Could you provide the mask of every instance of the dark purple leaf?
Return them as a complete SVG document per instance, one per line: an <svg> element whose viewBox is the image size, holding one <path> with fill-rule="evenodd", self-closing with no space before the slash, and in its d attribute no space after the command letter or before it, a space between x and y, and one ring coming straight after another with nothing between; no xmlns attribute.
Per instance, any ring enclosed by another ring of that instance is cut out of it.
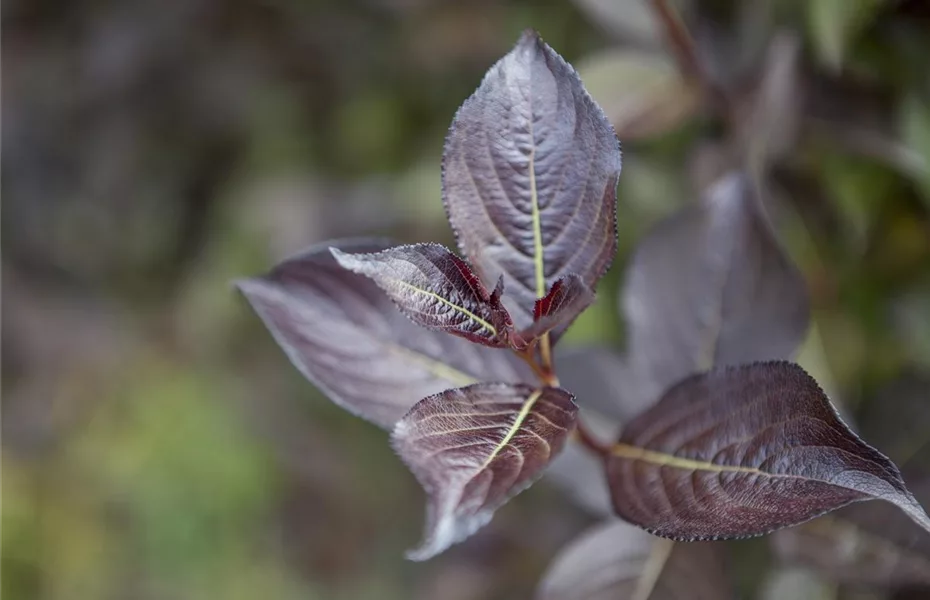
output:
<svg viewBox="0 0 930 600"><path fill-rule="evenodd" d="M858 438L840 419L817 383L795 364L784 362L772 362L722 368L687 378L668 391L658 403L626 426L606 465L615 509L621 517L658 535L683 540L720 539L759 535L799 523L854 502L878 498L892 503L930 532L930 519L905 486L897 467L890 460Z"/></svg>
<svg viewBox="0 0 930 600"><path fill-rule="evenodd" d="M536 598L540 600L723 600L733 596L716 545L709 543L678 544L652 536L642 530L620 521L598 525L565 547L550 566L540 585Z"/></svg>
<svg viewBox="0 0 930 600"><path fill-rule="evenodd" d="M503 274L507 288L505 301L519 329L531 325L535 301L545 296L549 287L562 276L576 272L592 290L611 262L616 251L616 186L621 164L618 140L603 113L589 96L573 68L531 30L523 35L514 49L490 69L477 91L460 107L447 137L443 161L443 199L460 246L487 286Z"/></svg>
<svg viewBox="0 0 930 600"><path fill-rule="evenodd" d="M552 459L561 449L574 425L577 410L570 393L558 388L535 389L529 386L498 383L485 383L447 391L423 399L397 424L392 435L393 446L424 488L428 496L426 532L420 547L407 554L412 560L424 560L441 552L452 544L465 539L490 520L495 510L538 478Z"/></svg>
<svg viewBox="0 0 930 600"><path fill-rule="evenodd" d="M316 246L279 264L266 276L238 281L237 285L295 366L341 407L388 429L424 396L483 380L519 382L529 378L522 364L507 353L481 347L454 337L420 328L398 312L389 298L371 280L341 268L330 254L329 247L334 246L353 252L373 252L389 246L386 242L365 240L337 242Z"/></svg>
<svg viewBox="0 0 930 600"><path fill-rule="evenodd" d="M552 330L554 335L561 334L595 299L595 294L578 275L569 274L554 283L545 297L536 300L534 311L534 323L521 332L521 337L526 340L532 340Z"/></svg>
<svg viewBox="0 0 930 600"><path fill-rule="evenodd" d="M742 174L729 174L714 185L699 203L659 223L639 245L628 269L622 303L628 324L630 367L636 373L635 394L652 402L670 386L687 375L715 367L765 360L790 358L804 338L810 316L804 280L778 243L750 181Z"/></svg>
<svg viewBox="0 0 930 600"><path fill-rule="evenodd" d="M342 267L370 278L396 303L400 310L420 326L457 335L474 342L493 347L507 347L512 329L512 321L500 301L502 283L500 279L493 294L489 294L481 282L466 263L440 244L428 243L393 247L377 253L349 254L334 248L331 253Z"/></svg>

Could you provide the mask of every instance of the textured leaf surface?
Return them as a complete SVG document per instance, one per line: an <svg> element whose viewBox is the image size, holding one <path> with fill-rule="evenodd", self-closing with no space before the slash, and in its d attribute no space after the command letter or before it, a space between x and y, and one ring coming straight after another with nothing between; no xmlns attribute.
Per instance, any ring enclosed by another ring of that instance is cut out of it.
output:
<svg viewBox="0 0 930 600"><path fill-rule="evenodd" d="M882 499L894 504L930 532L930 519L907 489L896 466L882 454L863 442L844 425L814 380L799 367L788 362L771 362L719 369L690 377L670 389L657 404L627 425L607 464L614 506L619 516L656 534L682 540L731 538L758 535L799 523L859 500Z"/></svg>
<svg viewBox="0 0 930 600"><path fill-rule="evenodd" d="M614 521L596 526L563 549L550 566L540 585L537 594L539 600L724 600L732 595L718 553L719 547L709 543L675 544L652 536L642 530L621 521Z"/></svg>
<svg viewBox="0 0 930 600"><path fill-rule="evenodd" d="M530 325L536 299L545 296L550 285L567 273L577 273L592 290L608 267L616 251L616 187L620 169L619 143L609 122L584 89L575 71L533 32L525 32L514 49L490 69L476 92L463 104L452 123L446 142L443 161L443 199L461 248L488 287L503 274L506 286L505 301L519 329Z"/></svg>
<svg viewBox="0 0 930 600"><path fill-rule="evenodd" d="M333 248L332 253L341 266L356 273L367 276L377 283L407 316L420 326L457 335L474 342L494 347L503 347L507 345L512 325L510 316L500 303L501 282L491 295L468 265L440 244L426 243L390 248L377 253L349 254Z"/></svg>
<svg viewBox="0 0 930 600"><path fill-rule="evenodd" d="M562 333L584 310L594 302L595 294L578 275L571 274L560 279L553 284L546 296L537 300L534 309L534 323L520 334L522 338L529 340L538 337L552 330L554 337Z"/></svg>
<svg viewBox="0 0 930 600"><path fill-rule="evenodd" d="M338 265L330 253L329 246L336 246L350 252L374 252L390 246L384 241L361 240L321 244L279 264L267 275L236 283L297 369L342 407L383 427L390 427L424 396L483 380L518 382L528 378L522 365L507 353L482 347L443 333L429 331L417 326L399 312L388 297L369 279L346 270Z"/></svg>
<svg viewBox="0 0 930 600"><path fill-rule="evenodd" d="M574 425L577 410L570 393L558 388L535 389L529 386L486 383L447 391L423 399L396 425L392 437L393 446L424 488L428 497L426 531L420 547L407 554L412 560L425 560L469 536L491 519L494 511L511 497L531 484L561 449Z"/></svg>
<svg viewBox="0 0 930 600"><path fill-rule="evenodd" d="M781 249L748 179L739 173L723 177L709 191L700 203L665 220L649 233L637 249L627 273L623 302L629 329L630 366L636 373L639 394L656 399L672 384L693 373L715 367L762 360L789 359L803 339L809 320L808 300L803 278Z"/></svg>

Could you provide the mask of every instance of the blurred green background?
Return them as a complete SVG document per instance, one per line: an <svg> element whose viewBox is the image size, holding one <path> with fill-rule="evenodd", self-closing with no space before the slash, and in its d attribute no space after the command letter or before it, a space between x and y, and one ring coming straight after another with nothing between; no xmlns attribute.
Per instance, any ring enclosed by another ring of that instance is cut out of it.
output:
<svg viewBox="0 0 930 600"><path fill-rule="evenodd" d="M891 386L914 380L911 408L930 413L930 4L921 0L676 1L712 80L727 95L722 105L702 97L699 84L680 75L646 4L635 0L520 1L388 0L130 0L123 2L9 0L3 3L2 241L3 245L2 593L6 599L215 598L527 598L556 550L594 520L544 481L506 506L480 534L431 561L417 565L402 558L421 533L424 494L386 445L386 433L335 408L297 374L229 282L259 272L302 247L333 237L385 233L401 240L453 242L440 201L440 159L444 135L456 109L525 27L533 27L575 66L618 130L625 151L619 194L620 253L593 307L570 333L567 343L621 342L623 325L614 307L626 255L653 222L686 204L738 156L751 156L766 186L768 208L813 291L814 328L800 360L852 413L866 414ZM930 432L918 429L916 442L880 448L903 462L922 448Z"/></svg>

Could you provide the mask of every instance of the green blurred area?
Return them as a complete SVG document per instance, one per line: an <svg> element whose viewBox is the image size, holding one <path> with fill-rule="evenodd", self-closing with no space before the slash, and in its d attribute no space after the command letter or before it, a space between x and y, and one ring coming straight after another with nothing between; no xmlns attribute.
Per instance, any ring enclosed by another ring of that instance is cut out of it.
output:
<svg viewBox="0 0 930 600"><path fill-rule="evenodd" d="M423 519L423 493L387 446L387 434L337 409L298 375L229 283L315 242L344 235L387 234L405 241L453 241L439 198L442 141L456 109L525 27L533 27L575 66L615 124L625 148L619 200L620 253L600 288L598 302L573 326L564 343L623 342L623 324L616 308L624 261L650 224L691 201L718 169L716 160L747 140L766 148L767 203L784 241L812 287L815 326L800 361L845 405L859 410L904 374L930 373L930 47L930 12L922 1L677 1L718 76L733 88L737 106L727 120L693 100L639 3L421 0L224 2L55 3L20 0L3 4L3 388L2 591L5 598L378 598L527 598L554 552L592 519L544 482L516 498L474 539L423 565L404 561L403 550L415 544ZM759 100L769 39L793 35L800 47L795 80Z"/></svg>

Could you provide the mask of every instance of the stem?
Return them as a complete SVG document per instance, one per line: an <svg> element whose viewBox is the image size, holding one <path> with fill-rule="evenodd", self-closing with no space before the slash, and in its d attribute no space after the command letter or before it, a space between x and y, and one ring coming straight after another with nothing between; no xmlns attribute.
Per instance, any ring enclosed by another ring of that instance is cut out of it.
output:
<svg viewBox="0 0 930 600"><path fill-rule="evenodd" d="M546 372L553 373L553 365L549 332L546 332L541 338L539 343L541 360L542 362L542 367Z"/></svg>
<svg viewBox="0 0 930 600"><path fill-rule="evenodd" d="M631 598L633 600L647 600L652 594L674 547L675 542L671 539L661 538L655 538L653 542L647 559L638 578L637 585Z"/></svg>
<svg viewBox="0 0 930 600"><path fill-rule="evenodd" d="M594 437L579 420L572 436L582 445L595 454L605 459L611 455L611 447L601 442Z"/></svg>
<svg viewBox="0 0 930 600"><path fill-rule="evenodd" d="M535 343L521 351L515 351L515 354L525 362L531 369L536 376L544 383L546 383L550 376L540 365L535 359L533 352L535 348Z"/></svg>
<svg viewBox="0 0 930 600"><path fill-rule="evenodd" d="M714 103L721 115L730 115L730 101L726 94L711 77L700 61L693 40L676 11L668 4L667 0L652 0L652 5L658 19L664 30L666 40L669 45L683 75L687 78L699 84Z"/></svg>

